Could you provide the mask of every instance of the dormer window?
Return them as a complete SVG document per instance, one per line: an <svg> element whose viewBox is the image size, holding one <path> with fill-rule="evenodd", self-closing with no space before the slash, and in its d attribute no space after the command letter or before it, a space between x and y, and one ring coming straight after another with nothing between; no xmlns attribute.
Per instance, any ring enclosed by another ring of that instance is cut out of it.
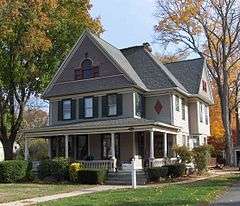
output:
<svg viewBox="0 0 240 206"><path fill-rule="evenodd" d="M87 79L94 78L99 76L99 68L97 66L93 66L92 60L91 60L88 58L87 58L81 63L81 67L80 69L76 69L75 72L75 80Z"/></svg>
<svg viewBox="0 0 240 206"><path fill-rule="evenodd" d="M207 92L207 84L205 80L202 80L202 87L203 91Z"/></svg>

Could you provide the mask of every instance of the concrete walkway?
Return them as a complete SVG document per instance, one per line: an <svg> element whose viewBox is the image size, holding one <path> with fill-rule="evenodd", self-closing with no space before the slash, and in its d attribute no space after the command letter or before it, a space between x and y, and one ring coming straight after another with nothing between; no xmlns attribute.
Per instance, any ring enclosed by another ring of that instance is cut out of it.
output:
<svg viewBox="0 0 240 206"><path fill-rule="evenodd" d="M60 199L68 197L72 197L81 195L94 193L102 191L112 190L119 189L130 188L130 186L125 186L105 185L101 185L91 188L87 188L77 191L72 192L64 193L53 195L40 197L36 197L34 198L21 200L7 203L4 203L0 204L0 206L20 206L35 205L35 204L49 201L54 200Z"/></svg>
<svg viewBox="0 0 240 206"><path fill-rule="evenodd" d="M235 184L230 188L230 190L228 191L220 198L213 204L211 205L216 206L240 206L240 182L239 182Z"/></svg>

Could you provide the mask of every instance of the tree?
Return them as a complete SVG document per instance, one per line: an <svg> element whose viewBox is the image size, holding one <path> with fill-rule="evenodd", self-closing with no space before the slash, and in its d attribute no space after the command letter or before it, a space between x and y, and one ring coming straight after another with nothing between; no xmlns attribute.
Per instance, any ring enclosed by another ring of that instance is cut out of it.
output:
<svg viewBox="0 0 240 206"><path fill-rule="evenodd" d="M238 81L237 76L238 65L240 61L240 49L239 44L240 18L240 2L237 0L170 0L166 1L162 0L157 0L157 11L156 15L159 19L159 23L154 27L157 34L157 38L160 43L164 45L175 44L184 51L192 51L196 53L207 60L209 71L213 80L215 81L220 100L221 110L221 117L223 124L226 142L226 156L227 164L229 165L233 164L233 145L231 135L231 111L237 107L238 103L236 96L236 86ZM230 100L235 99L235 101Z"/></svg>
<svg viewBox="0 0 240 206"><path fill-rule="evenodd" d="M22 123L23 116L23 112L30 97L34 95L39 95L44 89L55 72L57 67L62 60L79 37L85 28L88 28L99 35L103 30L99 18L92 18L89 13L91 6L88 0L8 0L10 1L0 0L0 139L3 145L6 159L13 159L12 147Z"/></svg>

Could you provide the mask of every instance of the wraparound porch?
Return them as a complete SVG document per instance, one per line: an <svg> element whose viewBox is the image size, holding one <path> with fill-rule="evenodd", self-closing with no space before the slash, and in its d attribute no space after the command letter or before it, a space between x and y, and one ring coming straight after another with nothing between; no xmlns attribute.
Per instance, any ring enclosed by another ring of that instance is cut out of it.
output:
<svg viewBox="0 0 240 206"><path fill-rule="evenodd" d="M96 128L96 122L81 123L72 125L49 127L25 131L26 142L25 147L25 159L29 158L28 151L28 138L48 138L48 154L49 158L63 156L82 163L87 168L105 168L111 171L115 171L118 169L127 169L127 166L130 165L132 159L134 158L138 168L158 166L165 165L165 158L173 158L172 161L175 161L175 156L172 150L173 145L175 145L178 131L178 128L168 125L162 123L139 119L132 119L130 123L126 118L125 121L115 120L98 122Z"/></svg>

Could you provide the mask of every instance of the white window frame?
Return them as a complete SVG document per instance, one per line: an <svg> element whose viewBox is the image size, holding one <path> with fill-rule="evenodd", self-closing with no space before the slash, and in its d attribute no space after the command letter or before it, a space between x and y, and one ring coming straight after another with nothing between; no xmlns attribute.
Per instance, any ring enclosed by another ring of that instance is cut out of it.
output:
<svg viewBox="0 0 240 206"><path fill-rule="evenodd" d="M62 116L63 120L71 120L72 116L71 112L72 108L72 102L69 98L68 100L63 100L62 103Z"/></svg>
<svg viewBox="0 0 240 206"><path fill-rule="evenodd" d="M108 116L116 116L117 114L117 94L111 94L107 96L108 112ZM111 98L115 98L116 99L111 99Z"/></svg>
<svg viewBox="0 0 240 206"><path fill-rule="evenodd" d="M177 95L175 95L175 109L176 111L180 111L180 97Z"/></svg>
<svg viewBox="0 0 240 206"><path fill-rule="evenodd" d="M208 107L209 106L205 105L205 122L207 126L209 123L208 111Z"/></svg>
<svg viewBox="0 0 240 206"><path fill-rule="evenodd" d="M84 100L84 117L87 118L92 118L93 116L93 97L85 97ZM90 101L90 102L87 101L91 100Z"/></svg>

